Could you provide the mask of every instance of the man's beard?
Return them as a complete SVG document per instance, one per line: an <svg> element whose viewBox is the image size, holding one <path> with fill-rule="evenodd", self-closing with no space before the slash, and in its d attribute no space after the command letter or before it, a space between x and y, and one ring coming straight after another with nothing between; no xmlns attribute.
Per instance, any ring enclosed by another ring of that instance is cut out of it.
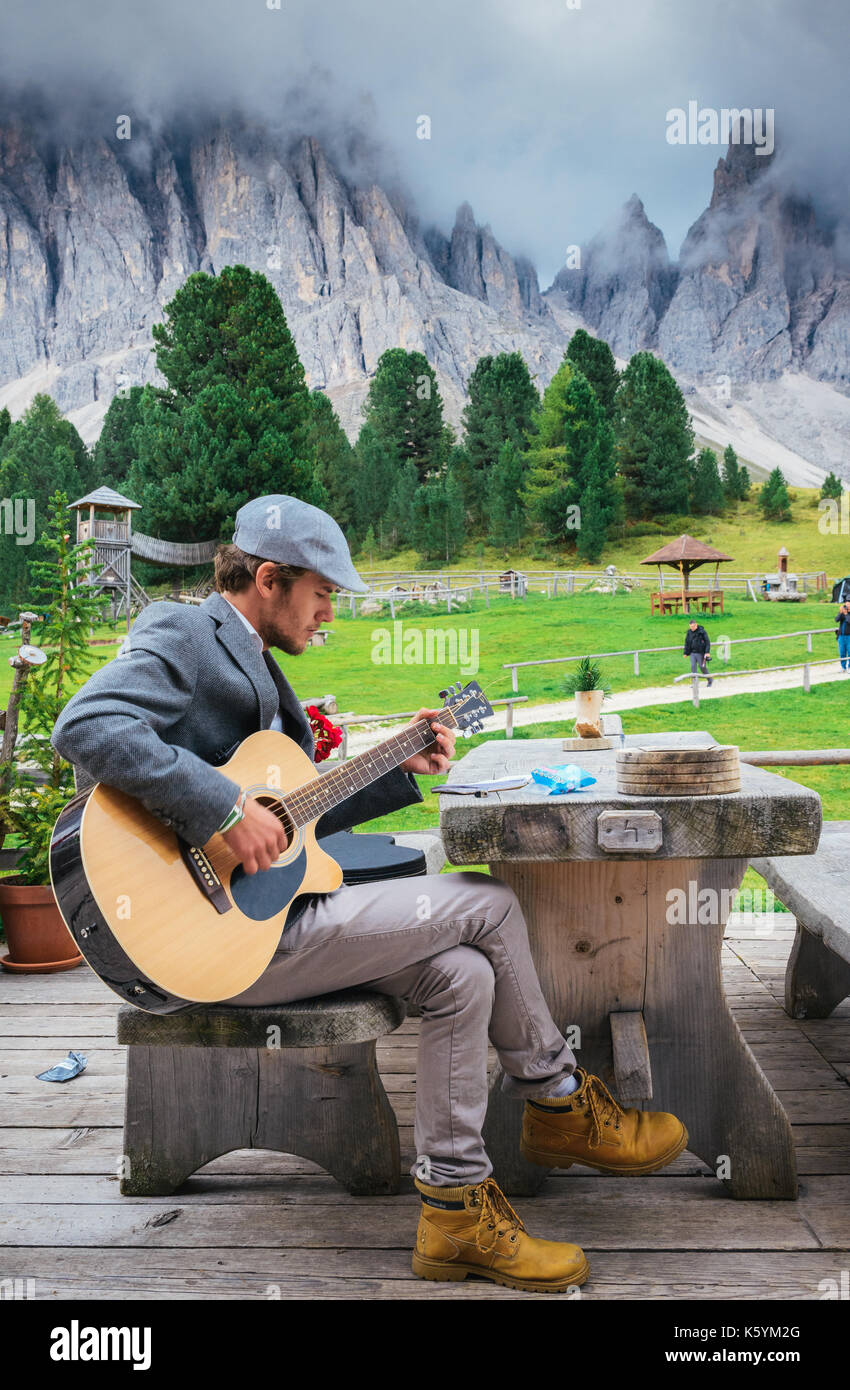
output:
<svg viewBox="0 0 850 1390"><path fill-rule="evenodd" d="M289 629L282 624L286 621L285 620L265 624L259 629L261 638L267 647L278 649L289 655L301 655L306 648L306 639L300 643L291 635Z"/></svg>

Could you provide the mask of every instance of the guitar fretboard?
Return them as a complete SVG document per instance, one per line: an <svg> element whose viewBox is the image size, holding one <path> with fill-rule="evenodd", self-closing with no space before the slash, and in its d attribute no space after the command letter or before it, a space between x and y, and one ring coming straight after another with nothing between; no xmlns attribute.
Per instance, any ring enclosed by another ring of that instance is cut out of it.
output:
<svg viewBox="0 0 850 1390"><path fill-rule="evenodd" d="M398 766L410 757L435 743L435 736L430 726L433 721L450 727L457 722L450 708L444 708L435 716L422 720L392 736L375 748L355 756L309 782L286 793L282 800L289 817L296 828L306 825Z"/></svg>

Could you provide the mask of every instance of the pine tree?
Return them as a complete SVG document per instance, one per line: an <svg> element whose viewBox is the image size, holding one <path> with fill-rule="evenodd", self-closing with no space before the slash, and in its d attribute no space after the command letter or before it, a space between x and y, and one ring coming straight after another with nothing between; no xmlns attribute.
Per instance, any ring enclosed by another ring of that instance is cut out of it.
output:
<svg viewBox="0 0 850 1390"><path fill-rule="evenodd" d="M339 421L330 399L319 389L310 393L311 416L308 434L308 447L316 481L324 490L327 498L326 508L345 532L350 531L354 524L356 512L355 494L357 483L355 453Z"/></svg>
<svg viewBox="0 0 850 1390"><path fill-rule="evenodd" d="M460 552L465 540L466 530L462 491L457 480L449 468L443 481L445 516L445 558L447 563L451 563Z"/></svg>
<svg viewBox="0 0 850 1390"><path fill-rule="evenodd" d="M76 501L94 486L92 462L87 449L75 427L62 416L55 401L45 394L38 394L20 419L12 424L0 448L0 495L4 500L3 533L0 537L0 597L4 605L20 606L26 599L29 586L27 566L45 556L44 544L40 539L47 525L49 516L48 499L59 489ZM6 515L15 519L17 535L7 529ZM24 522L27 534L21 534L17 524L18 519Z"/></svg>
<svg viewBox="0 0 850 1390"><path fill-rule="evenodd" d="M621 376L617 370L613 353L605 340L593 337L583 329L579 329L573 335L568 346L566 356L588 379L609 422L614 424L616 417L616 396Z"/></svg>
<svg viewBox="0 0 850 1390"><path fill-rule="evenodd" d="M465 537L465 526L459 485L449 472L447 475L431 477L417 488L412 504L412 530L414 544L423 561L445 560L450 563L460 551Z"/></svg>
<svg viewBox="0 0 850 1390"><path fill-rule="evenodd" d="M2 448L2 444L11 427L12 422L10 412L5 406L0 412L0 449Z"/></svg>
<svg viewBox="0 0 850 1390"><path fill-rule="evenodd" d="M386 444L372 424L365 423L361 429L354 451L356 462L356 485L353 499L354 529L356 536L364 536L369 525L378 530L402 467L395 452L387 452Z"/></svg>
<svg viewBox="0 0 850 1390"><path fill-rule="evenodd" d="M547 541L558 543L575 539L575 532L567 525L572 518L570 508L578 506L578 496L571 479L566 443L566 423L568 412L567 391L575 370L565 358L546 388L535 418L525 457L525 483L522 494L522 501L531 520L538 525Z"/></svg>
<svg viewBox="0 0 850 1390"><path fill-rule="evenodd" d="M617 519L620 509L620 494L616 479L613 432L595 392L583 373L565 360L546 392L538 419L538 433L528 454L529 472L524 497L533 515L541 524L548 539L559 542L575 541L582 555L598 557L611 524ZM580 532L587 526L587 533L582 542Z"/></svg>
<svg viewBox="0 0 850 1390"><path fill-rule="evenodd" d="M454 438L443 423L442 402L434 371L423 354L398 348L388 350L382 354L363 409L366 424L370 427L388 459L395 462L395 473L408 460L415 463L420 481L441 470Z"/></svg>
<svg viewBox="0 0 850 1390"><path fill-rule="evenodd" d="M376 541L372 525L370 523L363 540L360 549L361 554L367 557L370 568L373 563L373 559L376 548Z"/></svg>
<svg viewBox="0 0 850 1390"><path fill-rule="evenodd" d="M624 484L625 507L628 516L641 519L669 513L685 514L688 509L689 462L694 446L693 432L684 397L666 366L649 352L639 352L632 357L624 373L617 397L617 457Z"/></svg>
<svg viewBox="0 0 850 1390"><path fill-rule="evenodd" d="M729 502L739 499L740 476L737 455L732 445L728 444L723 454L722 483L724 494Z"/></svg>
<svg viewBox="0 0 850 1390"><path fill-rule="evenodd" d="M394 549L408 546L412 532L412 515L413 501L419 484L416 465L411 461L403 466L401 473L393 488L384 518L385 527L388 540Z"/></svg>
<svg viewBox="0 0 850 1390"><path fill-rule="evenodd" d="M746 500L750 493L751 487L751 483L749 471L745 466L741 465L738 472L738 485L737 496L738 500Z"/></svg>
<svg viewBox="0 0 850 1390"><path fill-rule="evenodd" d="M534 412L541 402L521 353L515 352L482 357L478 361L467 383L468 401L463 413L464 441L470 469L466 502L474 523L480 523L487 515L487 493L503 444L508 440L518 449L522 449L532 425Z"/></svg>
<svg viewBox="0 0 850 1390"><path fill-rule="evenodd" d="M165 309L165 323L153 326L158 368L168 383L164 390L147 390L140 399L141 419L134 434L139 450L128 479L128 489L141 506L141 528L165 539L231 539L235 512L253 496L278 493L292 495L321 506L328 501L325 491L315 480L310 455L311 406L303 370L277 294L264 275L237 264L214 276L199 272L190 276Z"/></svg>
<svg viewBox="0 0 850 1390"><path fill-rule="evenodd" d="M141 421L141 400L146 389L150 394L150 388L134 386L127 392L121 391L114 396L104 418L100 435L93 449L93 464L98 486L104 485L120 492L124 491L133 464L137 456L137 445L134 432Z"/></svg>
<svg viewBox="0 0 850 1390"><path fill-rule="evenodd" d="M830 471L823 482L820 495L821 500L829 498L840 499L843 492L843 486L841 481L834 473Z"/></svg>
<svg viewBox="0 0 850 1390"><path fill-rule="evenodd" d="M790 500L784 476L779 468L775 468L771 473L759 493L759 504L766 519L787 522L792 520Z"/></svg>
<svg viewBox="0 0 850 1390"><path fill-rule="evenodd" d="M525 471L523 457L515 443L507 439L503 444L495 467L492 473L492 481L487 496L489 524L489 541L506 553L521 540L525 522L525 509L522 499L522 493Z"/></svg>
<svg viewBox="0 0 850 1390"><path fill-rule="evenodd" d="M698 455L694 469L691 499L691 511L697 515L711 514L718 515L722 513L724 504L724 493L719 474L717 455L709 448L703 448Z"/></svg>

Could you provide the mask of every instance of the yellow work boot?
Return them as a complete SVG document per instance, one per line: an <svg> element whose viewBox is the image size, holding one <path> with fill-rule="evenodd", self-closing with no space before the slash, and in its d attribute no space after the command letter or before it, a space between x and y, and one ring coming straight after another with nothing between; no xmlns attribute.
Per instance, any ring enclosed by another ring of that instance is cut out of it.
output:
<svg viewBox="0 0 850 1390"><path fill-rule="evenodd" d="M480 1183L449 1188L427 1185L417 1178L413 1179L423 1198L412 1266L413 1272L421 1278L439 1281L463 1281L468 1274L478 1274L506 1286L529 1291L561 1292L584 1283L590 1270L583 1251L577 1245L532 1238L493 1178L489 1177Z"/></svg>
<svg viewBox="0 0 850 1390"><path fill-rule="evenodd" d="M611 1173L636 1175L653 1172L665 1166L684 1150L688 1141L687 1129L673 1114L622 1108L614 1099L600 1078L577 1068L578 1089L569 1095L550 1099L525 1102L520 1153L530 1162L547 1167L567 1168L576 1162Z"/></svg>

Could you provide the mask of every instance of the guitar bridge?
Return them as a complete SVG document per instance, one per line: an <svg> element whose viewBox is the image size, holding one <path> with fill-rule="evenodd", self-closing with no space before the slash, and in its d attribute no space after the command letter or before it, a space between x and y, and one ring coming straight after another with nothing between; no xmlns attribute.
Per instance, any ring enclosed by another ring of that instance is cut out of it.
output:
<svg viewBox="0 0 850 1390"><path fill-rule="evenodd" d="M218 913L223 914L231 909L232 904L216 872L204 851L195 846L191 846L185 841L178 837L178 842L182 859L200 890L215 908Z"/></svg>

